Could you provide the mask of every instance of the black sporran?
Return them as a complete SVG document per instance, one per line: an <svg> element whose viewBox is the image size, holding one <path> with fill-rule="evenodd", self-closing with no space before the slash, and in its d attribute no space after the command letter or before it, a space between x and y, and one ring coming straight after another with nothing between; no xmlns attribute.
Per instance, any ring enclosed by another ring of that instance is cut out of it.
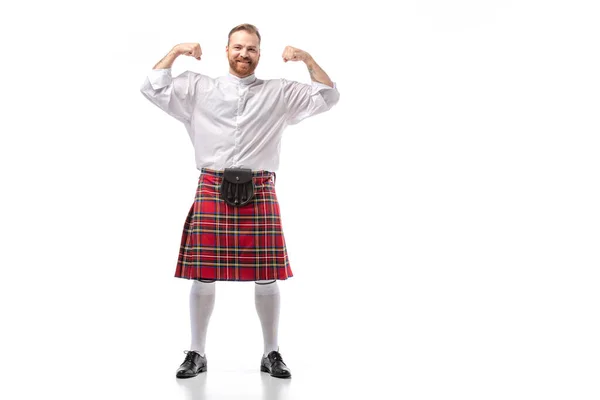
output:
<svg viewBox="0 0 600 400"><path fill-rule="evenodd" d="M252 177L252 170L244 168L225 168L220 190L221 198L227 203L236 207L241 207L251 202L255 194L255 189Z"/></svg>

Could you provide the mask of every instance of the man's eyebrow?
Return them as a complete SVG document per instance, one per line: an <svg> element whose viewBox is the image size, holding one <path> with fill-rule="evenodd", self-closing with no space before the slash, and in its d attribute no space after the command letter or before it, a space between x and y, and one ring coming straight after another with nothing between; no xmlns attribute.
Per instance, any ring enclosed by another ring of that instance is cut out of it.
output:
<svg viewBox="0 0 600 400"><path fill-rule="evenodd" d="M240 44L234 44L232 45L233 47L237 46L244 47ZM257 46L251 45L246 47L253 48L257 48Z"/></svg>

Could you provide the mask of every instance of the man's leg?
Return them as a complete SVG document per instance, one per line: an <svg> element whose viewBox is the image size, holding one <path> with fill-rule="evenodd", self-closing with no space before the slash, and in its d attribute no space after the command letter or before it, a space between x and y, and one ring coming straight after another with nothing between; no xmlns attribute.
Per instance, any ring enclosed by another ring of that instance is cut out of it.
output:
<svg viewBox="0 0 600 400"><path fill-rule="evenodd" d="M269 281L256 281L255 288L255 302L256 308L262 327L264 343L264 354L261 361L261 371L270 373L271 376L281 378L291 378L291 372L284 362L279 352L278 343L278 328L280 308L280 295L279 288L275 280Z"/></svg>
<svg viewBox="0 0 600 400"><path fill-rule="evenodd" d="M255 305L262 327L264 343L264 357L272 351L278 351L278 329L280 306L280 293L278 285L275 280L264 280L255 282Z"/></svg>
<svg viewBox="0 0 600 400"><path fill-rule="evenodd" d="M215 285L214 281L194 281L191 288L189 301L190 311L191 339L191 343L190 350L185 350L186 356L184 361L180 366L176 374L177 378L191 378L207 370L207 361L205 355L205 346L208 323L214 307L215 297Z"/></svg>
<svg viewBox="0 0 600 400"><path fill-rule="evenodd" d="M190 314L191 336L191 343L190 350L195 351L204 357L205 353L205 347L208 324L215 304L215 281L199 281L197 280L193 282L190 293Z"/></svg>

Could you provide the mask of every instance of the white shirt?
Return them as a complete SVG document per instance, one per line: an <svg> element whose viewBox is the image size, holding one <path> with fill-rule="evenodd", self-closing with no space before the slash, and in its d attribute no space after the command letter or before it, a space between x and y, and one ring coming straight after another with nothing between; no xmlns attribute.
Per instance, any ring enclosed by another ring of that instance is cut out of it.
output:
<svg viewBox="0 0 600 400"><path fill-rule="evenodd" d="M295 124L306 118L328 110L340 100L337 88L314 82L307 84L281 79L265 80L257 79L254 74L242 79L231 74L214 79L192 71L187 71L173 78L170 69L152 69L141 87L142 94L154 104L184 124L195 149L196 167L200 170L205 167L217 170L233 167L246 168L276 172L279 166L279 158L282 133L287 125Z"/></svg>

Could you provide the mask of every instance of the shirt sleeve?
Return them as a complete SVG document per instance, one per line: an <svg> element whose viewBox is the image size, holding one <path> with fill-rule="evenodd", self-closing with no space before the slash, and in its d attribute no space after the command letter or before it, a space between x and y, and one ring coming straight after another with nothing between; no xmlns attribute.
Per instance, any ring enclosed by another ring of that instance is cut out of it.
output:
<svg viewBox="0 0 600 400"><path fill-rule="evenodd" d="M327 85L317 82L312 81L311 84L305 84L293 81L288 81L282 78L283 89L286 106L286 113L288 124L292 125L296 124L304 119L321 113L329 110L339 101L339 94L335 82L333 88Z"/></svg>
<svg viewBox="0 0 600 400"><path fill-rule="evenodd" d="M170 68L168 69L154 69L150 71L140 89L141 93L151 102L170 115L182 122L186 123L190 122L195 102L196 94L203 75L190 71L186 71L174 78L172 77Z"/></svg>

